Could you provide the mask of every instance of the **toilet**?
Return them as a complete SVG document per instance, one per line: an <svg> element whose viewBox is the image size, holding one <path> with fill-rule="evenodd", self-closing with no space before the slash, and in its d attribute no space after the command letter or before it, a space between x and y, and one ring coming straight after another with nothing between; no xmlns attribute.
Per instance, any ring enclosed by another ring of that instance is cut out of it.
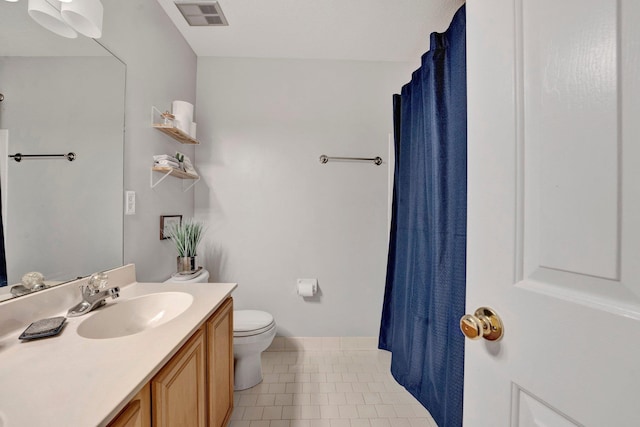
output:
<svg viewBox="0 0 640 427"><path fill-rule="evenodd" d="M244 390L259 384L262 380L261 353L271 345L276 333L276 325L273 316L267 312L256 310L234 310L233 317L234 383L234 390ZM202 269L192 275L174 275L164 283L207 283L210 276L206 269Z"/></svg>
<svg viewBox="0 0 640 427"><path fill-rule="evenodd" d="M164 282L166 283L207 283L209 279L210 275L207 269L199 268L195 273L187 275L177 274L172 275L169 279Z"/></svg>
<svg viewBox="0 0 640 427"><path fill-rule="evenodd" d="M234 343L233 347L235 363L234 374L234 390L242 390L250 388L256 385L262 381L261 355L271 344L276 334L276 325L273 316L267 312L255 310L238 310L233 312L234 335L233 339Z"/></svg>

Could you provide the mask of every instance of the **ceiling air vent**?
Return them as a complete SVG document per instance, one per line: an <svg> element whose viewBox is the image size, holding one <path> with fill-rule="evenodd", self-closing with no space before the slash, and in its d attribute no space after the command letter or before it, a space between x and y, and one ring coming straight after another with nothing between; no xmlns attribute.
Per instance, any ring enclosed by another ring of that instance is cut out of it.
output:
<svg viewBox="0 0 640 427"><path fill-rule="evenodd" d="M190 26L228 26L228 23L217 1L184 1L180 2L173 2L180 11Z"/></svg>

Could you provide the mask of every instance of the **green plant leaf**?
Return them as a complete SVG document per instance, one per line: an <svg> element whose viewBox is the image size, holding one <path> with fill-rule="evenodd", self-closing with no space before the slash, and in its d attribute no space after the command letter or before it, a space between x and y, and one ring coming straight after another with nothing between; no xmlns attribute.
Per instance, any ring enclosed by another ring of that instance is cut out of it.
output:
<svg viewBox="0 0 640 427"><path fill-rule="evenodd" d="M165 235L171 239L176 246L179 257L192 257L197 255L197 248L204 235L205 228L204 223L190 218L185 220L180 223L171 223L165 231Z"/></svg>

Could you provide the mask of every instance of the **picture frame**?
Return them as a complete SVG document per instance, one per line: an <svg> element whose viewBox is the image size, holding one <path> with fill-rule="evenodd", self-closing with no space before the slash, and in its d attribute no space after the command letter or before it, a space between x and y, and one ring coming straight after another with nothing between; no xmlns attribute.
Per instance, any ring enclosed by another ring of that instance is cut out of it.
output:
<svg viewBox="0 0 640 427"><path fill-rule="evenodd" d="M182 215L161 215L160 218L160 240L170 239L165 233L165 232L170 225L176 223L181 225L182 219Z"/></svg>

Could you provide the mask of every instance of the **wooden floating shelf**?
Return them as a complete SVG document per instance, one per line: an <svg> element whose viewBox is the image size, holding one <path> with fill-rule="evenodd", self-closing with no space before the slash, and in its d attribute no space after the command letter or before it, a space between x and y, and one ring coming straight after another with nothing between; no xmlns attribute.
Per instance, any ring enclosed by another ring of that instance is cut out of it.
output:
<svg viewBox="0 0 640 427"><path fill-rule="evenodd" d="M175 127L166 125L158 124L153 123L153 127L166 134L170 136L179 142L183 144L187 144L196 145L200 144L199 141L193 138L181 130Z"/></svg>
<svg viewBox="0 0 640 427"><path fill-rule="evenodd" d="M151 168L153 171L165 173L178 178L185 179L199 179L199 176L190 174L181 170L173 168L169 166L155 166Z"/></svg>

